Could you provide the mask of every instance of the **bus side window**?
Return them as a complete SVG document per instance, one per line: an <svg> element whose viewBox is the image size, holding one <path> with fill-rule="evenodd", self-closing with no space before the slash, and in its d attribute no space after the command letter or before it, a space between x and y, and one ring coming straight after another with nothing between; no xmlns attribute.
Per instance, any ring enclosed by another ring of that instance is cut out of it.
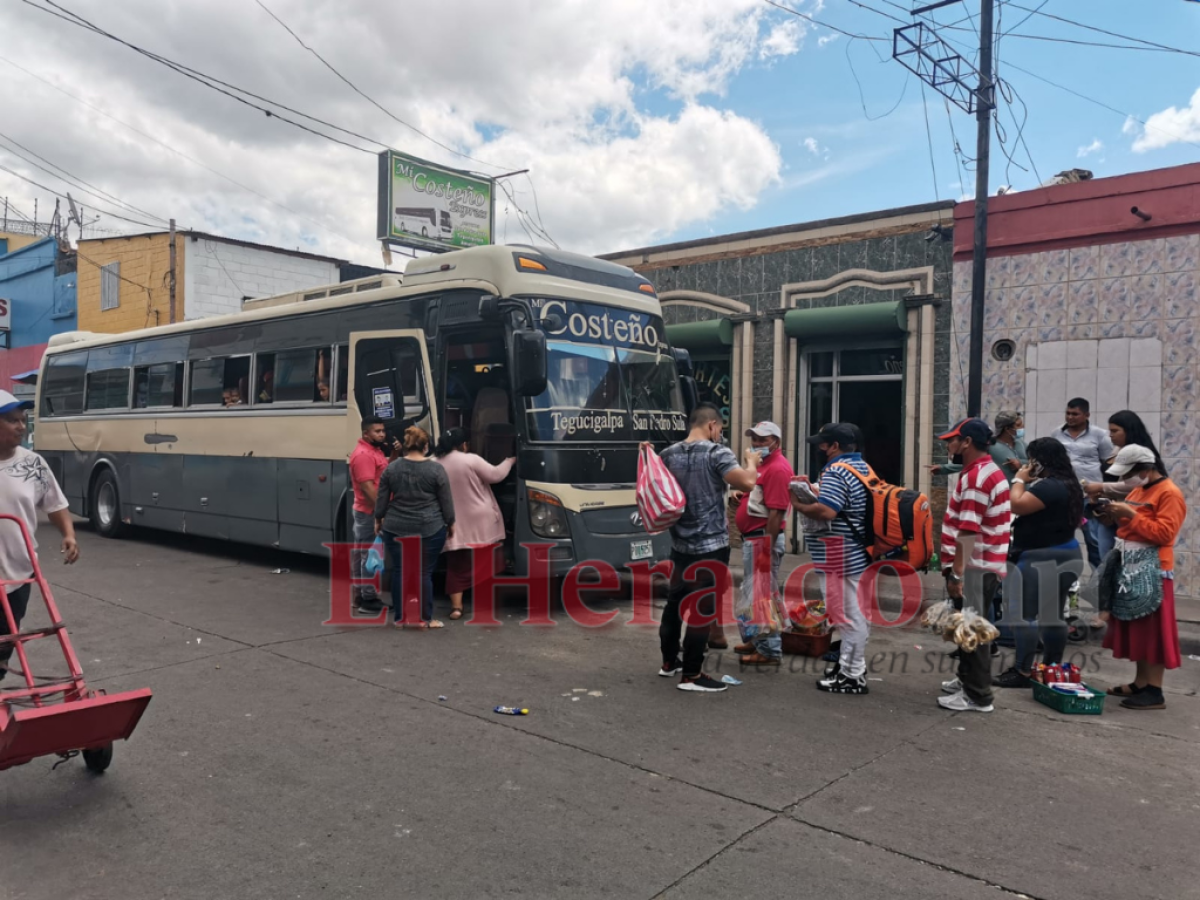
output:
<svg viewBox="0 0 1200 900"><path fill-rule="evenodd" d="M102 410L127 409L129 400L130 369L125 368L91 372L87 374L86 410Z"/></svg>
<svg viewBox="0 0 1200 900"><path fill-rule="evenodd" d="M134 386L134 408L150 408L177 407L182 405L183 363L162 363L148 366L142 366L135 369Z"/></svg>
<svg viewBox="0 0 1200 900"><path fill-rule="evenodd" d="M266 404L273 403L275 399L275 372L276 354L258 354L256 365L254 400L255 404Z"/></svg>
<svg viewBox="0 0 1200 900"><path fill-rule="evenodd" d="M337 375L336 382L337 402L346 402L348 397L349 377L348 373L350 353L348 344L338 344L337 349Z"/></svg>
<svg viewBox="0 0 1200 900"><path fill-rule="evenodd" d="M313 402L317 391L318 371L318 349L300 349L277 352L274 356L271 369L262 371L265 378L268 370L272 372L270 390L271 402Z"/></svg>
<svg viewBox="0 0 1200 900"><path fill-rule="evenodd" d="M52 356L47 360L42 388L42 415L47 416L75 415L83 411L85 376L87 361L87 351Z"/></svg>
<svg viewBox="0 0 1200 900"><path fill-rule="evenodd" d="M229 357L193 361L191 368L190 406L233 406L244 405L246 401L242 392L249 376L250 357Z"/></svg>

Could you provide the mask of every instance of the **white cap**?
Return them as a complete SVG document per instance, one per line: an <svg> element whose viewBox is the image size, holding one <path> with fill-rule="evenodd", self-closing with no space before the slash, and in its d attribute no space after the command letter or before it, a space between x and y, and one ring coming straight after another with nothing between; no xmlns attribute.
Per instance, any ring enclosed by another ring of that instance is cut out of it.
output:
<svg viewBox="0 0 1200 900"><path fill-rule="evenodd" d="M761 438L774 437L782 441L782 435L780 427L771 421L763 421L758 423L746 431L746 436L755 436Z"/></svg>
<svg viewBox="0 0 1200 900"><path fill-rule="evenodd" d="M20 400L10 393L6 391L0 390L0 414L4 414L19 409L26 410L34 408L34 402L30 400Z"/></svg>
<svg viewBox="0 0 1200 900"><path fill-rule="evenodd" d="M1119 478L1123 477L1131 471L1137 464L1153 464L1157 461L1154 453L1147 448L1139 445L1131 444L1120 449L1107 473Z"/></svg>

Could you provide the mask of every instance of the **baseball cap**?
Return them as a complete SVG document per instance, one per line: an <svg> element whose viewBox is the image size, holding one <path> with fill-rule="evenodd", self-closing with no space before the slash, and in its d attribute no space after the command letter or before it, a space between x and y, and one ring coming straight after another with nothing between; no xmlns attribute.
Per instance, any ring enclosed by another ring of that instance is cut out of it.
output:
<svg viewBox="0 0 1200 900"><path fill-rule="evenodd" d="M807 443L814 445L835 443L843 447L852 444L857 445L857 439L854 427L845 423L830 423L822 427L817 434L810 436L806 439Z"/></svg>
<svg viewBox="0 0 1200 900"><path fill-rule="evenodd" d="M1117 454L1112 464L1108 469L1108 474L1118 477L1122 477L1128 474L1137 464L1153 464L1157 461L1153 452L1147 448L1139 445L1131 444L1122 448Z"/></svg>
<svg viewBox="0 0 1200 900"><path fill-rule="evenodd" d="M19 409L25 410L32 409L35 405L33 401L29 400L20 400L10 393L6 391L0 390L0 414L4 414Z"/></svg>
<svg viewBox="0 0 1200 900"><path fill-rule="evenodd" d="M946 441L956 437L963 437L970 438L976 446L982 449L986 447L991 443L993 436L991 431L983 420L976 418L966 418L957 423L951 431L938 436L939 440Z"/></svg>
<svg viewBox="0 0 1200 900"><path fill-rule="evenodd" d="M1010 410L1001 410L996 416L994 422L997 433L1014 424L1022 417L1020 411Z"/></svg>
<svg viewBox="0 0 1200 900"><path fill-rule="evenodd" d="M773 437L782 440L782 435L780 427L771 421L762 421L753 426L745 432L745 436L755 436L760 438Z"/></svg>

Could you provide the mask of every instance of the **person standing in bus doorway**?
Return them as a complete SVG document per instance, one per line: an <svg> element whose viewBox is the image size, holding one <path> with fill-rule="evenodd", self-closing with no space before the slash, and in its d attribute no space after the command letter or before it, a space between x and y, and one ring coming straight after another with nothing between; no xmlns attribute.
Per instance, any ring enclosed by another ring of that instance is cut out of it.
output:
<svg viewBox="0 0 1200 900"><path fill-rule="evenodd" d="M448 477L445 468L429 460L430 437L423 429L413 426L405 430L401 456L389 464L380 478L375 509L375 532L382 535L392 560L391 590L395 626L419 629L441 629L445 623L433 618L433 571L447 538L454 535L455 511ZM421 623L404 623L403 550L399 538L416 537L420 539L420 593Z"/></svg>
<svg viewBox="0 0 1200 900"><path fill-rule="evenodd" d="M390 458L386 452L387 438L384 420L370 415L362 420L362 436L349 457L349 472L354 496L352 512L354 549L351 556L352 576L356 580L364 577L363 567L368 551L367 547L374 539L374 513L380 476L397 454L394 448ZM382 603L372 584L359 584L354 587L354 609L367 614L377 614L383 609Z"/></svg>
<svg viewBox="0 0 1200 900"><path fill-rule="evenodd" d="M664 678L682 674L678 690L698 692L723 692L728 686L702 673L712 619L716 614L717 591L724 589L712 571L699 568L691 581L685 580L688 569L696 563L716 562L727 572L730 554L725 498L726 485L742 491L752 491L757 475L758 455L747 447L746 468L739 467L735 454L720 442L724 425L719 409L711 403L701 403L690 413L688 438L665 449L660 457L685 494L686 507L680 519L670 528L672 539L670 587L659 630L662 665L658 674ZM684 624L683 601L690 596L699 596L695 608L687 610L687 626L680 659L680 640ZM693 617L705 620L702 625L689 620Z"/></svg>
<svg viewBox="0 0 1200 900"><path fill-rule="evenodd" d="M61 550L65 563L72 564L79 558L79 550L66 498L42 457L22 445L27 431L26 411L35 405L30 401L20 401L9 392L0 390L0 512L17 516L24 523L32 538L36 532L38 511L45 512L62 537ZM12 521L0 521L0 578L7 582L24 580L33 576L33 567L20 528ZM17 632L27 610L32 585L4 585ZM14 643L0 644L0 681L7 675L7 665L14 651ZM11 634L7 618L0 609L0 637Z"/></svg>
<svg viewBox="0 0 1200 900"><path fill-rule="evenodd" d="M444 550L446 558L446 592L450 595L451 605L450 620L457 620L463 616L463 598L465 591L475 586L474 561L477 549L491 547L493 552L499 554L506 534L503 516L491 486L504 481L516 463L516 457L511 457L494 466L478 455L470 452L467 431L456 426L444 432L435 449L435 456L448 475L458 523L453 536L447 540ZM498 561L496 571L502 571Z"/></svg>
<svg viewBox="0 0 1200 900"><path fill-rule="evenodd" d="M784 532L787 511L791 508L789 486L795 473L781 451L782 435L779 426L769 421L763 421L746 431L745 435L751 439L752 448L760 456L755 489L741 497L736 514L736 522L742 536L743 570L741 609L752 610L755 585L754 564L756 553L769 553L772 602L778 599L780 570L786 547ZM764 623L752 622L738 622L743 642L734 649L742 655L738 661L744 665L779 665L782 660L782 636L780 631L762 630Z"/></svg>

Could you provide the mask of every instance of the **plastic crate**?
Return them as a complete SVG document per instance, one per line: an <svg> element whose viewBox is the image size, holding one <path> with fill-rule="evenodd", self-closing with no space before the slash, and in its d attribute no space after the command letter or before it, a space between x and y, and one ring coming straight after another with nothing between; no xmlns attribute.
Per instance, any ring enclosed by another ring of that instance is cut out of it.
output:
<svg viewBox="0 0 1200 900"><path fill-rule="evenodd" d="M1033 687L1034 699L1046 706L1065 714L1080 715L1102 715L1106 694L1089 685L1085 685L1095 696L1091 698L1083 698L1060 693L1041 683L1034 682Z"/></svg>
<svg viewBox="0 0 1200 900"><path fill-rule="evenodd" d="M823 634L805 634L784 630L782 634L782 651L788 654L819 658L826 654L830 648L832 636L831 631Z"/></svg>

